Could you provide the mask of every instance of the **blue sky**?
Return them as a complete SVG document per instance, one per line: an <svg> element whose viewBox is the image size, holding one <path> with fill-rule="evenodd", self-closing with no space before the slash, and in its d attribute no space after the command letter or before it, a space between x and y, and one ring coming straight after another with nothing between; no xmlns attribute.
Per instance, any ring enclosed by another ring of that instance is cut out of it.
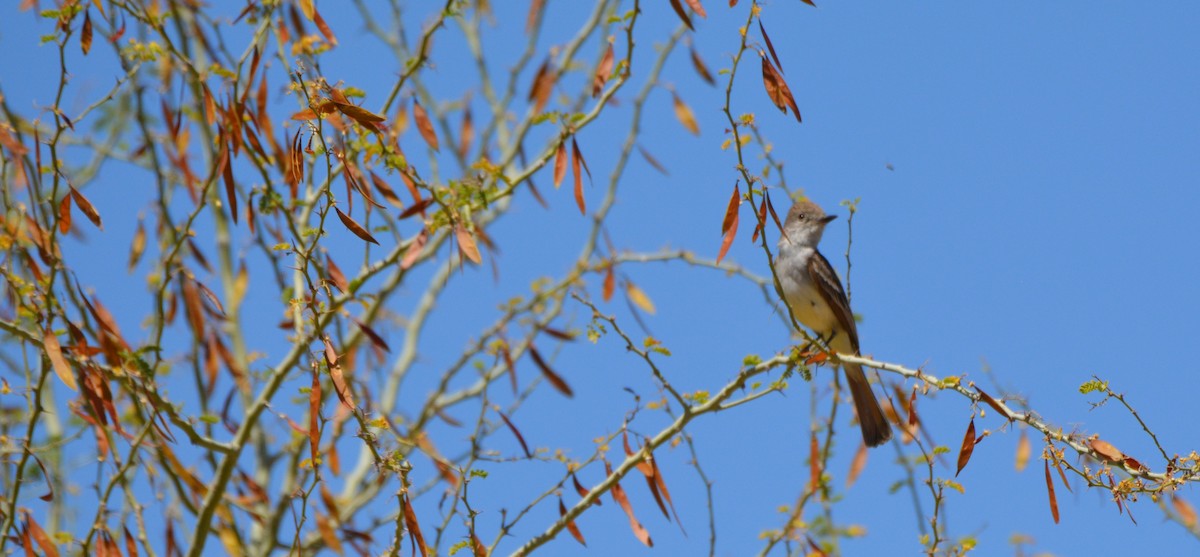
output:
<svg viewBox="0 0 1200 557"><path fill-rule="evenodd" d="M1101 437L1159 471L1163 463L1135 420L1112 404L1093 409L1077 387L1097 374L1127 396L1172 455L1197 449L1191 398L1200 381L1188 356L1197 336L1200 207L1200 6L1193 3L823 3L816 9L791 0L766 1L762 17L805 119L802 125L775 110L763 92L757 61L751 56L733 87L735 114L751 112L786 168L788 182L840 217L827 232L822 249L840 271L845 271L846 211L838 202L861 198L853 229L853 297L864 353L941 376L962 374L994 393L1002 389L1025 398L1047 421ZM704 135L692 137L673 118L667 90L652 94L642 144L672 172L664 177L635 156L623 179L608 229L618 249L640 251L682 248L713 258L720 243L720 222L736 176L733 151L723 150L723 88L710 88L694 75L683 47L671 56L664 78L693 109ZM984 555L1010 553L1009 538L1021 532L1052 554L1179 554L1197 542L1146 498L1133 506L1136 527L1098 490L1058 491L1062 524L1050 521L1036 438L1033 462L1022 474L1012 470L1017 434L1011 430L984 440L958 479L966 493L948 495L950 535L977 535ZM776 528L805 481L812 389L796 378L787 393L700 420L692 431L704 470L715 482L718 556L759 552L759 531ZM771 355L788 348L789 337L755 288L721 274L676 264L628 265L622 271L653 299L658 314L644 317L650 331L674 353L659 363L681 390L716 389L734 374L745 354ZM566 188L554 192L548 169L537 179L552 208L544 211L525 193L492 234L501 245L499 283L485 266L456 276L430 327L418 368L436 377L476 332L497 318L496 304L527 290L531 278L564 273L587 230ZM617 430L631 403L626 386L648 399L657 397L648 371L609 334L594 346L584 342L565 347L553 362L578 393L571 401L543 388L513 417L531 444L588 456L595 438ZM144 277L105 271L125 258L137 219L155 189L147 176L113 164L85 191L105 217L106 228L67 250L83 281L113 308L125 296L143 297ZM872 450L865 475L835 508L839 521L863 525L870 535L843 543L846 555L919 552L910 493L888 491L902 476L895 447ZM9 103L28 116L52 100L57 61L53 45L33 46L51 24L10 8L0 22L0 41L12 55L0 58L0 82ZM662 554L700 554L708 545L702 487L682 448L657 452L688 536L659 516L639 477L622 482ZM342 44L321 62L327 77L367 91L366 106L380 106L399 68L354 19L319 2ZM517 508L560 476L553 464L496 465L476 487L488 540L502 507ZM551 543L547 555L652 554L630 535L625 517L607 500L578 521L590 545L585 551L564 535ZM726 68L749 4L709 0L693 39L712 70ZM596 181L588 201L597 205L630 115L627 102L578 136ZM972 412L966 399L948 393L918 400L922 419L937 443L956 448ZM98 49L86 60L74 55L67 105L77 111L109 88L114 76L112 50ZM433 92L458 99L475 74L450 36L435 42L434 65L424 76ZM641 85L638 70L677 23L667 2L644 2L634 80L618 97L628 102ZM497 72L510 65L528 4L494 1L499 27L486 39ZM566 42L584 16L584 2L551 2L543 48ZM768 271L761 250L749 243L750 212L743 207L741 232L728 257L760 275ZM514 541L543 530L558 514L548 505L523 520ZM263 280L259 322L276 322L281 308ZM622 302L600 305L636 337L643 335ZM662 414L644 410L633 428L649 434L666 422ZM409 312L425 278L421 277L392 304L396 312ZM831 467L840 484L855 448L845 441ZM570 304L563 327L585 328L591 310ZM259 347L272 362L287 347L273 329ZM416 378L402 400L420 402L433 379ZM119 314L125 331L139 331L144 309ZM517 444L501 433L492 446L506 456L519 454ZM215 13L235 15L241 2L213 2ZM359 246L353 238L334 229L330 245ZM818 396L829 397L827 368L817 372ZM410 24L428 20L428 8L415 2ZM1002 423L990 411L976 428L997 429ZM289 97L272 107L282 116L296 109ZM594 485L603 472L589 467L580 479ZM421 153L419 139L410 131L404 148ZM1180 494L1197 506L1200 494L1187 487ZM952 476L953 453L937 473ZM599 299L599 281L593 277L586 290ZM844 441L858 440L843 418ZM355 256L337 256L344 270ZM582 58L593 60L594 39ZM537 374L526 360L524 378Z"/></svg>

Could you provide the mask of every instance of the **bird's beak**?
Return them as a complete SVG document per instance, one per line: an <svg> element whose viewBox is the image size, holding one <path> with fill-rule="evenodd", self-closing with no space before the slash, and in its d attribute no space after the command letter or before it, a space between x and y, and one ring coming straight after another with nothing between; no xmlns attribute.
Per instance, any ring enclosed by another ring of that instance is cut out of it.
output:
<svg viewBox="0 0 1200 557"><path fill-rule="evenodd" d="M820 221L821 224L827 224L837 218L837 217L836 213L835 215L828 215L822 218Z"/></svg>

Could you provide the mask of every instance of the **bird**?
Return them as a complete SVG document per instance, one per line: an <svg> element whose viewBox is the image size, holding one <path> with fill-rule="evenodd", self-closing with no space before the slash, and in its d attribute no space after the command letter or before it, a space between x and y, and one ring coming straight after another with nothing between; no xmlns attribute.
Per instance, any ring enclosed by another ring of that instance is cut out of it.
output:
<svg viewBox="0 0 1200 557"><path fill-rule="evenodd" d="M827 215L818 205L807 199L801 199L793 204L787 215L778 244L779 250L775 263L775 269L782 296L794 318L826 342L829 348L838 353L860 355L860 346L855 321L844 289L838 276L828 261L817 248L827 224L838 215ZM877 446L891 439L892 431L861 365L842 361L839 365L845 373L860 425L864 442L871 447Z"/></svg>

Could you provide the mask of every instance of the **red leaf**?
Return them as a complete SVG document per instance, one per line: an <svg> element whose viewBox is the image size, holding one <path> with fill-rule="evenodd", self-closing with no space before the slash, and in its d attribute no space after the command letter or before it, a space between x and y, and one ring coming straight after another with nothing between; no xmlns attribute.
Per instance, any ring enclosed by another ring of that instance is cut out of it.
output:
<svg viewBox="0 0 1200 557"><path fill-rule="evenodd" d="M738 183L735 183L735 189L728 204L722 225L723 240L716 261L718 265L726 254L736 235L739 218L740 192Z"/></svg>
<svg viewBox="0 0 1200 557"><path fill-rule="evenodd" d="M972 417L963 439L957 463L956 477L967 464L972 454L976 442L974 421Z"/></svg>
<svg viewBox="0 0 1200 557"><path fill-rule="evenodd" d="M533 0L530 4L529 12L528 12L525 31L527 34L532 32L540 14L543 11L545 0Z"/></svg>
<svg viewBox="0 0 1200 557"><path fill-rule="evenodd" d="M716 84L715 80L710 71L697 52L694 47L690 47L690 56L693 67L695 70L704 81L710 85L715 86Z"/></svg>
<svg viewBox="0 0 1200 557"><path fill-rule="evenodd" d="M865 467L867 462L868 453L867 446L862 442L852 461L851 466L847 474L846 487L848 489L853 485Z"/></svg>
<svg viewBox="0 0 1200 557"><path fill-rule="evenodd" d="M70 231L71 223L71 197L69 194L63 196L63 197L59 204L59 218L58 223L59 229L62 234L66 234Z"/></svg>
<svg viewBox="0 0 1200 557"><path fill-rule="evenodd" d="M90 51L93 38L93 28L90 16L90 10L85 10L85 17L80 36L82 53L86 56Z"/></svg>
<svg viewBox="0 0 1200 557"><path fill-rule="evenodd" d="M992 397L976 386L975 388L982 400L995 410L1002 416L1008 419L1012 419L1007 411Z"/></svg>
<svg viewBox="0 0 1200 557"><path fill-rule="evenodd" d="M308 434L310 445L311 460L314 470L317 466L319 451L320 432L318 422L321 397L321 386L319 376L315 367L313 367L312 380L309 399L309 429Z"/></svg>
<svg viewBox="0 0 1200 557"><path fill-rule="evenodd" d="M573 537L582 545L586 546L586 542L581 532L573 520L570 520L566 522L566 527ZM559 506L560 518L565 516L567 514L567 510L563 502L561 497L559 497Z"/></svg>
<svg viewBox="0 0 1200 557"><path fill-rule="evenodd" d="M362 240L379 245L379 243L369 232L350 217L335 207L334 208L343 225Z"/></svg>
<svg viewBox="0 0 1200 557"><path fill-rule="evenodd" d="M637 146L640 153L647 162L649 164L656 170L666 176L670 175L668 170L645 149L640 145Z"/></svg>
<svg viewBox="0 0 1200 557"><path fill-rule="evenodd" d="M611 494L613 498L622 509L629 519L632 530L638 540L648 547L653 547L653 542L644 526L636 519L632 507L626 494L618 482L613 482L611 490ZM612 476L611 466L606 459L605 463L606 475Z"/></svg>
<svg viewBox="0 0 1200 557"><path fill-rule="evenodd" d="M90 221L98 228L103 230L101 218L99 214L89 200L85 197L73 187L70 187L70 193L75 203Z"/></svg>
<svg viewBox="0 0 1200 557"><path fill-rule="evenodd" d="M573 471L571 475L573 483L575 489L581 498L586 498L590 493L590 491L583 487L576 476L576 475ZM593 505L597 506L601 506L603 504L598 496L593 502Z"/></svg>
<svg viewBox="0 0 1200 557"><path fill-rule="evenodd" d="M460 224L455 224L455 234L458 242L460 253L467 259L477 264L481 263L481 255L475 240L470 231Z"/></svg>
<svg viewBox="0 0 1200 557"><path fill-rule="evenodd" d="M602 297L605 302L610 301L615 289L615 278L614 265L610 263L606 269L602 292Z"/></svg>
<svg viewBox="0 0 1200 557"><path fill-rule="evenodd" d="M414 98L414 102L412 111L419 133L432 150L436 152L439 150L437 136L425 108Z"/></svg>
<svg viewBox="0 0 1200 557"><path fill-rule="evenodd" d="M340 291L344 293L348 291L349 287L349 284L344 274L341 270L335 263L331 256L327 255L327 267L331 283Z"/></svg>
<svg viewBox="0 0 1200 557"><path fill-rule="evenodd" d="M336 46L338 42L331 29L314 7L312 20L316 25L323 36L332 46Z"/></svg>
<svg viewBox="0 0 1200 557"><path fill-rule="evenodd" d="M469 104L464 111L463 118L460 130L460 137L458 153L460 157L465 159L469 153L471 144L474 138L474 130L471 110Z"/></svg>
<svg viewBox="0 0 1200 557"><path fill-rule="evenodd" d="M760 31L776 66L778 66L780 73L783 73L782 65L778 57L771 41L762 23L761 18L759 18Z"/></svg>
<svg viewBox="0 0 1200 557"><path fill-rule="evenodd" d="M370 174L372 182L376 189L384 199L396 207L402 209L403 205L393 189L387 184L385 180L372 171Z"/></svg>
<svg viewBox="0 0 1200 557"><path fill-rule="evenodd" d="M535 76L534 81L529 94L528 100L534 103L534 109L535 113L541 113L543 109L548 102L552 93L556 79L556 73L551 66L551 61L548 57L539 68Z"/></svg>
<svg viewBox="0 0 1200 557"><path fill-rule="evenodd" d="M533 456L523 436L506 415L497 408L494 408L506 425L517 439L523 450L527 458L533 458Z"/></svg>
<svg viewBox="0 0 1200 557"><path fill-rule="evenodd" d="M556 150L553 175L555 188L558 188L566 174L567 158L565 145L565 141L560 142Z"/></svg>
<svg viewBox="0 0 1200 557"><path fill-rule="evenodd" d="M609 41L605 53L596 69L593 79L593 86L592 91L593 97L597 97L601 93L606 82L611 76L614 64L614 55L613 44Z"/></svg>
<svg viewBox="0 0 1200 557"><path fill-rule="evenodd" d="M371 341L375 345L379 348L387 352L390 352L390 347L382 337L375 331L364 323L352 317L351 319L363 332Z"/></svg>
<svg viewBox="0 0 1200 557"><path fill-rule="evenodd" d="M410 537L414 542L414 544L422 556L429 555L429 553L422 535L414 512L412 508L411 500L405 494L403 504L403 509L405 524L409 532Z"/></svg>
<svg viewBox="0 0 1200 557"><path fill-rule="evenodd" d="M769 97L772 101L782 112L786 113L789 106L799 123L801 119L800 113L790 89L782 77L766 57L762 55L762 70L764 87Z"/></svg>
<svg viewBox="0 0 1200 557"><path fill-rule="evenodd" d="M555 389L568 397L573 397L573 391L565 381L549 367L542 357L534 347L530 344L529 349L529 354L545 377Z"/></svg>
<svg viewBox="0 0 1200 557"><path fill-rule="evenodd" d="M683 23L690 29L694 31L694 27L689 17L683 7L678 0L670 0L671 6Z"/></svg>
<svg viewBox="0 0 1200 557"><path fill-rule="evenodd" d="M582 214L586 215L586 207L583 195L581 165L586 169L586 164L574 136L572 139L572 169L574 180L574 188L575 198ZM590 170L587 170L589 178L591 177Z"/></svg>
<svg viewBox="0 0 1200 557"><path fill-rule="evenodd" d="M1059 512L1055 494L1055 490L1050 473L1049 465L1049 461L1045 460L1045 479L1048 492L1050 510L1055 523L1059 524Z"/></svg>
<svg viewBox="0 0 1200 557"><path fill-rule="evenodd" d="M419 234L414 238L406 250L404 257L401 262L401 269L409 269L417 260L421 255L428 239L428 235L427 230L423 228Z"/></svg>
<svg viewBox="0 0 1200 557"><path fill-rule="evenodd" d="M819 445L816 432L812 431L810 439L810 447L809 462L810 468L809 489L814 490L820 485L821 467L821 463Z"/></svg>

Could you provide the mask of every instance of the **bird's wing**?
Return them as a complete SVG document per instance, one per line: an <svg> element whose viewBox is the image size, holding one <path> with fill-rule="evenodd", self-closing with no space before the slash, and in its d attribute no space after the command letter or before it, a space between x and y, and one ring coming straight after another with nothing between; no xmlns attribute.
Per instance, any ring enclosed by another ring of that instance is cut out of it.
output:
<svg viewBox="0 0 1200 557"><path fill-rule="evenodd" d="M831 308L843 330L847 332L854 351L858 353L859 345L855 321L846 295L842 285L834 269L819 251L814 250L813 256L808 259L808 270L821 296Z"/></svg>

